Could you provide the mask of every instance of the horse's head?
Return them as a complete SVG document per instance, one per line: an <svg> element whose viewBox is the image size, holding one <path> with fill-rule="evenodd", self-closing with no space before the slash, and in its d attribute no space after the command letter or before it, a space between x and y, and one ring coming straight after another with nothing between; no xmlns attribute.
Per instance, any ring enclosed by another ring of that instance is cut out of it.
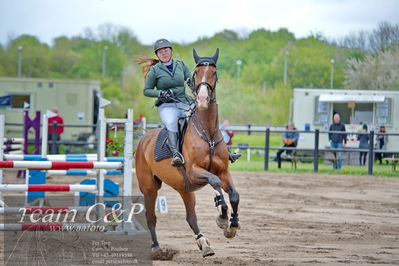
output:
<svg viewBox="0 0 399 266"><path fill-rule="evenodd" d="M196 98L196 107L203 110L208 108L208 104L216 101L216 95L215 91L216 83L218 79L217 75L216 66L219 54L219 49L216 49L215 54L211 57L202 57L198 56L197 52L193 48L193 54L196 65L191 82L192 82L192 89L194 94Z"/></svg>

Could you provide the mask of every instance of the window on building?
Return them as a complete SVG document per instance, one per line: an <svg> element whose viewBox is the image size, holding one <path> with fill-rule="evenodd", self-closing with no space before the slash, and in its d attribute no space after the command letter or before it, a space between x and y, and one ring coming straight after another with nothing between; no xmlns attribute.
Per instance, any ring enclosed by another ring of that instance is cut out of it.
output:
<svg viewBox="0 0 399 266"><path fill-rule="evenodd" d="M341 116L340 117L341 123L346 124L350 124L350 122L352 110L351 108L348 108L348 103L334 103L333 106L333 115L337 113Z"/></svg>
<svg viewBox="0 0 399 266"><path fill-rule="evenodd" d="M377 123L381 125L390 124L392 123L392 98L386 98L384 102L378 103L376 105L376 115Z"/></svg>
<svg viewBox="0 0 399 266"><path fill-rule="evenodd" d="M30 106L30 95L13 94L12 96L11 94L11 108L19 108L23 109L24 107L24 102L28 103Z"/></svg>
<svg viewBox="0 0 399 266"><path fill-rule="evenodd" d="M316 96L315 99L315 113L314 120L315 124L328 124L328 119L330 104L327 102L319 102L319 96Z"/></svg>
<svg viewBox="0 0 399 266"><path fill-rule="evenodd" d="M352 119L351 120L351 124L357 124L364 123L369 124L373 123L373 117L374 103L356 103L354 109L354 115Z"/></svg>
<svg viewBox="0 0 399 266"><path fill-rule="evenodd" d="M373 123L373 117L374 103L358 103L353 102L349 103L334 103L334 114L336 113L340 114L341 122L345 124L359 124L364 123L368 124Z"/></svg>

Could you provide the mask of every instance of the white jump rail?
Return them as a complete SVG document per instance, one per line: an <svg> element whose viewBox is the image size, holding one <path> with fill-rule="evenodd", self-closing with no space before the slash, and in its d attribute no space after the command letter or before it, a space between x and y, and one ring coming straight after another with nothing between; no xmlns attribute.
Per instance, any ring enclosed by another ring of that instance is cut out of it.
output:
<svg viewBox="0 0 399 266"><path fill-rule="evenodd" d="M24 138L3 138L3 142L6 144L11 143L17 143L24 144L25 140L24 142Z"/></svg>

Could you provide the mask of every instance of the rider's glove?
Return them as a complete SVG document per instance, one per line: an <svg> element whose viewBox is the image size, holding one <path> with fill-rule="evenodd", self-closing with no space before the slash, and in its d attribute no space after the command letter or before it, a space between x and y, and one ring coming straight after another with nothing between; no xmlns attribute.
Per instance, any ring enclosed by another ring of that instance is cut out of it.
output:
<svg viewBox="0 0 399 266"><path fill-rule="evenodd" d="M161 90L160 93L159 97L163 99L172 99L174 95L173 96L173 92L169 89L165 90Z"/></svg>

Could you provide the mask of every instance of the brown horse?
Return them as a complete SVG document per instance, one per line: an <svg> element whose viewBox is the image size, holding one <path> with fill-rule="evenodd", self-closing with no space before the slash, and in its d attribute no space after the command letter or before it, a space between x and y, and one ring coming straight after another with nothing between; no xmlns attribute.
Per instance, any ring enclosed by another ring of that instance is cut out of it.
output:
<svg viewBox="0 0 399 266"><path fill-rule="evenodd" d="M198 226L195 208L195 195L194 191L210 183L216 193L215 204L219 211L216 221L219 227L224 229L224 235L228 238L234 237L239 227L238 211L239 195L233 183L228 167L229 158L227 146L222 140L222 136L218 126L218 113L216 99L216 86L217 78L216 65L219 53L218 48L213 57L199 57L194 49L193 53L196 65L191 82L191 87L195 96L195 111L189 120L182 151L186 161L184 167L176 168L171 165L171 159L166 159L158 162L154 160L155 143L160 129L149 131L140 141L137 148L135 161L136 173L140 189L144 196L147 224L151 234L153 251L159 249L155 228L156 224L155 205L158 191L161 187L162 182L166 183L180 193L185 205L187 221L195 235L197 244L203 252L203 257L214 255L214 251L210 248L209 241L201 232ZM228 208L223 195L222 189L229 194L230 203L232 208L230 224L228 218Z"/></svg>

